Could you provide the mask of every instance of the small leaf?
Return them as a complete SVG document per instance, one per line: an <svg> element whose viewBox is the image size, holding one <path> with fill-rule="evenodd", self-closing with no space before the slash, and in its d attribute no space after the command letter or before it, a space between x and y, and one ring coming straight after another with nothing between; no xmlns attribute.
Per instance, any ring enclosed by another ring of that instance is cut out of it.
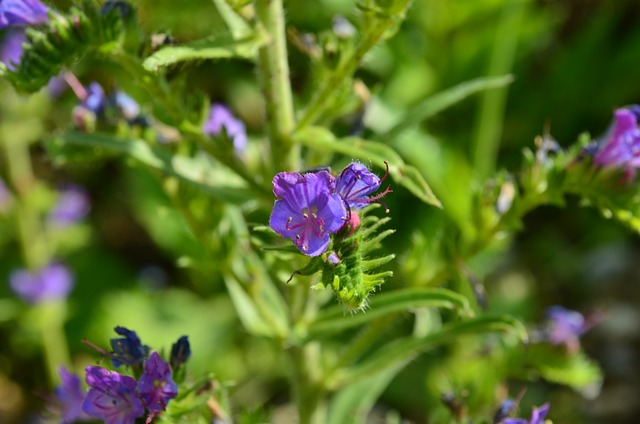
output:
<svg viewBox="0 0 640 424"><path fill-rule="evenodd" d="M407 289L397 290L384 293L371 297L368 309L362 312L346 318L344 308L340 305L332 307L322 312L309 326L307 330L309 338L316 338L320 336L332 335L357 326L361 326L377 318L394 313L405 311L412 308L427 307L436 307L448 309L456 309L467 315L471 314L469 303L465 297L447 289L431 288L411 288Z"/></svg>
<svg viewBox="0 0 640 424"><path fill-rule="evenodd" d="M514 80L510 74L498 77L493 77L479 78L464 82L427 98L409 109L399 123L384 134L379 138L385 140L395 138L405 130L415 125L474 94L489 89L499 88L509 84Z"/></svg>
<svg viewBox="0 0 640 424"><path fill-rule="evenodd" d="M161 68L165 67L181 62L197 60L241 58L242 59L252 59L255 55L259 47L264 44L264 39L254 34L237 39L230 34L226 34L210 38L195 41L179 46L170 46L162 49L147 58L143 64L144 68L149 71L156 72Z"/></svg>
<svg viewBox="0 0 640 424"><path fill-rule="evenodd" d="M392 368L375 375L349 385L338 392L334 397L331 403L327 422L337 424L344 424L365 423L368 414L390 382L399 370Z"/></svg>
<svg viewBox="0 0 640 424"><path fill-rule="evenodd" d="M440 331L432 333L422 338L408 337L387 344L355 366L338 371L328 379L327 385L332 388L337 388L349 383L355 382L384 371L394 368L400 369L418 355L428 350L467 334L480 334L494 332L513 333L523 341L528 339L526 330L521 322L509 316L483 316L443 326Z"/></svg>
<svg viewBox="0 0 640 424"><path fill-rule="evenodd" d="M239 318L243 325L250 333L254 335L271 337L274 336L274 329L269 326L267 321L261 315L256 304L245 291L235 278L229 276L225 276L225 282L227 289Z"/></svg>
<svg viewBox="0 0 640 424"><path fill-rule="evenodd" d="M369 141L354 137L349 137L336 140L332 133L325 129L318 127L308 127L300 130L294 134L294 138L297 142L320 151L338 153L365 161L370 161L382 168L386 160L389 165L389 174L394 181L404 187L425 203L439 207L441 206L440 202L436 197L420 172L415 168L405 163L400 155L391 147L381 143Z"/></svg>
<svg viewBox="0 0 640 424"><path fill-rule="evenodd" d="M225 202L240 204L255 198L251 191L239 180L230 179L228 174L220 175L204 157L197 157L173 156L168 152L161 149L149 146L145 141L137 139L126 139L107 134L90 134L75 132L69 132L55 138L52 142L58 142L100 149L104 149L109 152L123 154L147 166L177 177L197 188Z"/></svg>

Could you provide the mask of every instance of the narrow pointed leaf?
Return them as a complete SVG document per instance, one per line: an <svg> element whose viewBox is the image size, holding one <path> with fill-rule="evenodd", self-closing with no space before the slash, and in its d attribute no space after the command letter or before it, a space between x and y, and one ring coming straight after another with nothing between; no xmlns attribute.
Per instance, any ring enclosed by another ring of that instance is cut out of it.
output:
<svg viewBox="0 0 640 424"><path fill-rule="evenodd" d="M153 54L146 59L143 64L144 68L149 71L156 72L161 68L166 67L181 62L199 60L222 59L240 58L241 59L252 59L256 54L259 47L264 43L264 39L255 35L255 34L237 39L230 34L226 34L212 38L202 39L178 46L172 46L166 47Z"/></svg>
<svg viewBox="0 0 640 424"><path fill-rule="evenodd" d="M461 336L471 334L481 334L493 332L511 333L517 336L522 340L527 340L526 330L521 322L509 316L481 316L445 326L439 331L421 338L407 337L386 345L360 363L352 367L339 371L330 378L327 383L329 387L335 388L364 379L389 369L400 369L418 355L430 349L456 339Z"/></svg>
<svg viewBox="0 0 640 424"><path fill-rule="evenodd" d="M510 75L503 75L505 76L493 77L479 78L464 82L427 98L414 106L408 110L403 118L397 124L384 134L379 137L382 140L387 140L395 138L407 129L420 123L426 119L450 107L472 95L485 90L503 87L511 83L514 78Z"/></svg>
<svg viewBox="0 0 640 424"><path fill-rule="evenodd" d="M350 328L361 326L377 318L394 313L405 311L412 308L425 307L435 307L458 310L463 314L467 315L471 314L470 306L466 298L450 290L434 288L411 288L382 293L372 297L366 310L351 316L345 316L344 308L339 305L330 308L320 314L307 328L307 338L313 338L335 334Z"/></svg>
<svg viewBox="0 0 640 424"><path fill-rule="evenodd" d="M204 158L193 158L182 156L174 156L164 150L148 145L145 141L137 139L126 139L107 134L92 134L69 132L53 139L52 143L60 143L96 149L109 153L123 154L147 166L177 177L198 189L227 202L240 204L255 198L251 190L247 188L241 180L229 178L228 172L223 180L218 172L216 172Z"/></svg>

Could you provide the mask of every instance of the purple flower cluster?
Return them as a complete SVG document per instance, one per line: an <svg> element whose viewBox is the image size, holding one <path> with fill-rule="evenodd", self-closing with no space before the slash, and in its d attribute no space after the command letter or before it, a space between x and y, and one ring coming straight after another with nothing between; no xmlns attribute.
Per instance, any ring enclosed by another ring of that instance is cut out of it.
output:
<svg viewBox="0 0 640 424"><path fill-rule="evenodd" d="M507 418L502 421L501 420L501 424L544 424L546 415L548 412L550 406L549 403L546 403L541 406L537 408L536 407L532 408L531 416L530 420L519 418Z"/></svg>
<svg viewBox="0 0 640 424"><path fill-rule="evenodd" d="M614 122L611 128L603 139L599 141L594 157L594 162L597 166L620 168L625 170L625 179L632 179L635 175L636 169L640 167L640 130L638 127L638 119L640 115L640 107L634 105L630 107L617 109L614 114Z"/></svg>
<svg viewBox="0 0 640 424"><path fill-rule="evenodd" d="M273 180L273 191L276 199L270 219L270 227L283 237L292 239L296 247L304 254L313 257L321 254L329 247L330 235L339 231L351 221L356 222L357 213L353 211L377 201L391 190L387 189L377 196L366 197L377 190L386 176L381 179L367 169L364 165L355 162L350 164L335 178L325 170L307 173L283 172L277 174Z"/></svg>
<svg viewBox="0 0 640 424"><path fill-rule="evenodd" d="M177 396L178 387L173 378L173 373L182 362L177 365L172 365L176 360L172 352L171 366L155 350L149 355L149 348L142 344L136 333L123 327L116 327L115 332L124 337L110 340L114 352L110 353L97 348L101 352L111 357L114 366L127 365L134 369L141 365L143 369L137 381L132 377L97 366L86 366L86 379L89 389L84 399L80 400L83 413L92 418L102 420L107 424L133 424L138 417L144 416L146 408L148 415L147 423L157 414L165 410L169 401ZM173 350L181 351L180 359L186 361L190 353L188 338L183 335L175 345ZM174 348L177 344L182 348Z"/></svg>
<svg viewBox="0 0 640 424"><path fill-rule="evenodd" d="M209 116L203 127L204 134L219 136L225 133L228 138L232 141L235 151L241 154L247 148L247 139L246 128L243 122L234 116L230 109L223 104L215 103L211 106Z"/></svg>
<svg viewBox="0 0 640 424"><path fill-rule="evenodd" d="M13 291L26 302L32 304L37 304L47 301L63 299L67 297L74 284L74 280L73 276L67 267L60 263L51 263L35 271L31 271L24 269L19 269L12 272L9 277L9 282Z"/></svg>

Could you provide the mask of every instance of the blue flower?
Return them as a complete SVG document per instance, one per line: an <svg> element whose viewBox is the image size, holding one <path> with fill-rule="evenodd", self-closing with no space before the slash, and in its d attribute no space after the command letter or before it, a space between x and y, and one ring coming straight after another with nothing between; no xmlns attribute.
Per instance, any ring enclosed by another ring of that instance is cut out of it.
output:
<svg viewBox="0 0 640 424"><path fill-rule="evenodd" d="M517 418L506 418L501 424L544 424L545 418L550 406L549 403L546 403L538 408L532 408L531 419L529 420Z"/></svg>
<svg viewBox="0 0 640 424"><path fill-rule="evenodd" d="M86 381L90 388L82 405L83 411L91 417L103 420L105 424L133 424L137 418L144 414L144 408L135 391L136 387L136 382L132 377L121 375L116 372L111 372L101 367L93 366L86 366Z"/></svg>
<svg viewBox="0 0 640 424"><path fill-rule="evenodd" d="M235 117L229 108L222 104L215 103L211 106L209 117L203 126L203 132L206 134L220 136L224 131L226 135L233 143L234 148L237 153L241 153L247 148L247 139L246 128L243 122Z"/></svg>
<svg viewBox="0 0 640 424"><path fill-rule="evenodd" d="M366 197L370 194L378 190L382 182L388 175L388 164L385 162L387 166L387 170L382 179L370 171L366 166L356 162L353 162L346 167L337 178L336 187L336 193L340 195L350 210L353 209L360 209L371 203L379 202L377 201L392 190L388 189L377 195L370 197Z"/></svg>
<svg viewBox="0 0 640 424"><path fill-rule="evenodd" d="M140 339L135 332L121 326L117 326L114 330L119 335L124 336L124 338L116 338L109 340L113 351L111 355L111 360L114 367L118 367L122 365L127 365L132 366L141 365L147 356L149 351L149 347L142 344Z"/></svg>
<svg viewBox="0 0 640 424"><path fill-rule="evenodd" d="M277 198L270 219L270 227L283 237L292 239L296 247L304 254L310 256L317 256L325 251L330 241L330 234L336 233L343 226L346 219L346 212L345 205L339 195L334 192L336 185L335 180L326 170L321 172L304 174L284 172L278 173L273 180L273 192Z"/></svg>
<svg viewBox="0 0 640 424"><path fill-rule="evenodd" d="M187 362L191 355L190 344L188 340L188 336L183 336L178 339L178 341L172 345L170 361L171 364L174 369L183 364Z"/></svg>
<svg viewBox="0 0 640 424"><path fill-rule="evenodd" d="M632 178L635 174L637 168L640 167L640 130L638 127L638 106L632 106L628 108L617 109L614 114L614 122L606 137L598 143L597 151L595 152L594 163L599 166L620 168L625 170L626 179Z"/></svg>
<svg viewBox="0 0 640 424"><path fill-rule="evenodd" d="M48 12L48 8L38 0L0 0L0 29L4 29L16 26L26 26L46 23L49 21Z"/></svg>
<svg viewBox="0 0 640 424"><path fill-rule="evenodd" d="M151 414L165 410L168 402L177 396L178 389L176 384L173 380L171 367L162 359L158 353L154 351L145 363L143 375L139 379L137 388L139 397Z"/></svg>
<svg viewBox="0 0 640 424"><path fill-rule="evenodd" d="M14 292L25 301L32 304L36 304L46 301L63 299L67 297L73 287L74 281L73 276L66 266L59 263L51 263L35 271L31 271L24 269L20 269L12 272L9 277L10 285Z"/></svg>

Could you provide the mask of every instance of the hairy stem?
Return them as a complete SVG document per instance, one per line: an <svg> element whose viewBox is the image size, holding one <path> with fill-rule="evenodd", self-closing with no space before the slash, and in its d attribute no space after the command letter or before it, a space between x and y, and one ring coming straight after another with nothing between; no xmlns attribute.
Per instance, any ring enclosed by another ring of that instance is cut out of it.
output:
<svg viewBox="0 0 640 424"><path fill-rule="evenodd" d="M260 48L258 56L258 70L265 100L265 104L268 123L268 132L270 143L271 164L282 170L293 171L300 169L300 150L299 145L293 143L291 136L295 123L292 95L289 77L289 70L286 41L284 14L282 0L256 0L256 16L258 29L266 32L270 37L269 42Z"/></svg>

